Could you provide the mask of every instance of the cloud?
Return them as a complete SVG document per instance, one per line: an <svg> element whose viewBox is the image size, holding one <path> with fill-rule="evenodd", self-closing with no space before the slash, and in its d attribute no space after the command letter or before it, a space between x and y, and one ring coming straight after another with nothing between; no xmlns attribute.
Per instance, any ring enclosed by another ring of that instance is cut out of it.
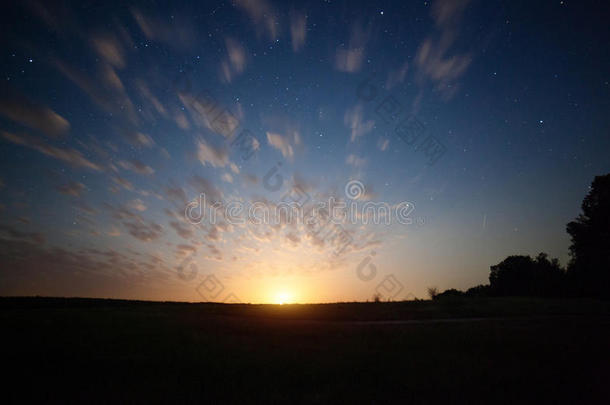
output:
<svg viewBox="0 0 610 405"><path fill-rule="evenodd" d="M209 165L213 167L224 167L229 164L228 153L226 149L222 148L217 148L207 143L202 139L196 140L197 157L204 166Z"/></svg>
<svg viewBox="0 0 610 405"><path fill-rule="evenodd" d="M359 168L363 167L367 162L367 158L361 158L353 154L349 154L346 159L346 163L354 167Z"/></svg>
<svg viewBox="0 0 610 405"><path fill-rule="evenodd" d="M294 155L294 150L293 145L297 146L301 144L301 139L299 133L295 131L292 132L292 137L289 135L284 136L276 133L268 132L266 133L268 142L271 146L280 151L285 158L292 158Z"/></svg>
<svg viewBox="0 0 610 405"><path fill-rule="evenodd" d="M233 182L233 178L232 178L231 174L227 173L223 173L225 174L222 174L221 179L229 183L231 183Z"/></svg>
<svg viewBox="0 0 610 405"><path fill-rule="evenodd" d="M189 182L195 189L198 195L202 193L206 195L206 200L208 203L221 202L223 196L221 191L210 181L203 177L198 175L192 177Z"/></svg>
<svg viewBox="0 0 610 405"><path fill-rule="evenodd" d="M192 227L183 224L183 223L177 221L174 221L170 222L170 227L172 227L176 232L179 236L185 239L189 239L193 237L193 232Z"/></svg>
<svg viewBox="0 0 610 405"><path fill-rule="evenodd" d="M171 22L167 13L163 17L146 14L136 8L132 8L131 12L134 19L148 40L153 40L161 42L181 50L188 49L195 41L198 36L194 26L192 24L190 18L172 13Z"/></svg>
<svg viewBox="0 0 610 405"><path fill-rule="evenodd" d="M0 233L4 233L8 237L14 239L25 240L33 242L33 243L42 244L45 242L45 238L42 233L34 232L26 232L18 230L8 225L4 225L0 224Z"/></svg>
<svg viewBox="0 0 610 405"><path fill-rule="evenodd" d="M302 12L295 12L293 11L290 18L291 22L290 28L292 45L293 51L297 52L304 46L306 37L307 29L307 15Z"/></svg>
<svg viewBox="0 0 610 405"><path fill-rule="evenodd" d="M86 188L84 184L83 184L79 182L71 181L68 183L57 187L57 189L60 193L73 196L76 197L80 197L82 191Z"/></svg>
<svg viewBox="0 0 610 405"><path fill-rule="evenodd" d="M109 231L105 232L107 236L116 237L120 236L121 234L120 230L115 226L112 226Z"/></svg>
<svg viewBox="0 0 610 405"><path fill-rule="evenodd" d="M127 205L129 208L142 212L147 210L147 207L142 200L138 199L134 199L134 200L129 201Z"/></svg>
<svg viewBox="0 0 610 405"><path fill-rule="evenodd" d="M173 201L177 203L183 208L186 204L187 200L186 194L182 188L178 186L170 186L165 189L165 196L171 201Z"/></svg>
<svg viewBox="0 0 610 405"><path fill-rule="evenodd" d="M405 61L399 69L395 70L390 70L386 82L386 89L389 90L398 84L403 83L408 71L409 64Z"/></svg>
<svg viewBox="0 0 610 405"><path fill-rule="evenodd" d="M136 85L142 99L147 102L151 104L157 113L165 117L168 115L167 110L157 97L153 94L148 85L142 80L136 80Z"/></svg>
<svg viewBox="0 0 610 405"><path fill-rule="evenodd" d="M115 184L120 186L129 191L134 191L134 188L131 182L130 182L126 179L119 176L112 176L111 179ZM118 192L119 190L114 188L113 192Z"/></svg>
<svg viewBox="0 0 610 405"><path fill-rule="evenodd" d="M221 63L221 71L226 82L231 82L233 77L242 73L245 69L247 60L246 55L246 51L243 45L239 42L230 38L226 38L225 42L227 50L227 59Z"/></svg>
<svg viewBox="0 0 610 405"><path fill-rule="evenodd" d="M388 138L380 138L377 143L377 147L382 151L386 151L388 149L389 145L390 142Z"/></svg>
<svg viewBox="0 0 610 405"><path fill-rule="evenodd" d="M185 114L181 112L176 112L174 116L174 121L178 127L184 130L186 130L190 129L190 124Z"/></svg>
<svg viewBox="0 0 610 405"><path fill-rule="evenodd" d="M91 40L92 46L101 58L114 67L121 69L125 67L125 62L124 53L121 45L114 35L108 34L95 36Z"/></svg>
<svg viewBox="0 0 610 405"><path fill-rule="evenodd" d="M224 260L223 259L223 255L221 251L214 245L210 243L207 243L206 245L212 255L213 256L206 256L206 258L215 260L220 261Z"/></svg>
<svg viewBox="0 0 610 405"><path fill-rule="evenodd" d="M121 167L126 170L130 170L139 174L148 175L154 174L155 170L151 167L138 160L133 160L129 161L119 161L117 164Z"/></svg>
<svg viewBox="0 0 610 405"><path fill-rule="evenodd" d="M448 54L457 37L463 13L470 0L439 0L434 3L432 13L437 29L437 33L426 38L420 46L415 57L415 62L418 68L418 75L420 83L429 78L435 85L435 90L440 92L444 99L448 100L454 95L457 88L456 80L464 74L472 62L472 56L468 54L453 53L452 56Z"/></svg>
<svg viewBox="0 0 610 405"><path fill-rule="evenodd" d="M259 36L264 32L267 36L269 40L273 41L277 38L278 32L278 25L279 19L277 13L270 3L265 0L236 0L235 4L245 12L249 17Z"/></svg>
<svg viewBox="0 0 610 405"><path fill-rule="evenodd" d="M231 138L239 124L239 119L232 113L228 109L223 107L212 95L205 91L201 91L196 97L185 93L179 93L178 96L184 106L188 111L193 121L197 126L207 128L213 132L222 135L226 138Z"/></svg>
<svg viewBox="0 0 610 405"><path fill-rule="evenodd" d="M362 30L359 24L354 24L352 28L347 48L341 47L337 49L335 60L335 66L337 70L351 73L359 71L365 56L365 48L369 38L369 33Z"/></svg>
<svg viewBox="0 0 610 405"><path fill-rule="evenodd" d="M178 257L187 255L189 253L195 253L197 250L197 248L191 245L183 244L178 244L180 245L176 245L176 252L175 252Z"/></svg>
<svg viewBox="0 0 610 405"><path fill-rule="evenodd" d="M13 143L34 149L46 155L62 161L74 167L82 167L98 171L102 171L102 167L87 160L77 149L69 149L56 147L48 145L43 141L41 139L23 134L24 135L15 135L1 130L0 134L7 140Z"/></svg>
<svg viewBox="0 0 610 405"><path fill-rule="evenodd" d="M338 49L335 60L335 65L337 70L345 72L357 72L360 68L362 64L364 57L364 49L360 48L354 49Z"/></svg>
<svg viewBox="0 0 610 405"><path fill-rule="evenodd" d="M135 146L150 148L154 146L155 142L149 135L136 131L123 131L124 134L128 141Z"/></svg>
<svg viewBox="0 0 610 405"><path fill-rule="evenodd" d="M116 73L111 65L105 62L100 62L99 70L93 79L89 78L77 69L75 69L58 59L53 60L54 66L67 78L71 81L90 97L93 102L105 111L113 114L119 117L123 117L133 124L138 124L139 120L135 108L124 87L119 77ZM101 79L104 83L99 83Z"/></svg>
<svg viewBox="0 0 610 405"><path fill-rule="evenodd" d="M258 184L259 179L258 178L257 176L252 174L244 173L242 176L245 181L251 184Z"/></svg>
<svg viewBox="0 0 610 405"><path fill-rule="evenodd" d="M293 232L290 232L285 235L287 240L291 243L292 246L297 246L300 244L301 240L300 236Z"/></svg>
<svg viewBox="0 0 610 405"><path fill-rule="evenodd" d="M69 122L64 118L49 108L35 103L4 85L0 87L3 93L0 99L0 114L26 127L40 131L46 135L52 137L57 137L66 133L70 128Z"/></svg>
<svg viewBox="0 0 610 405"><path fill-rule="evenodd" d="M140 220L139 221L123 222L130 235L139 240L145 242L149 242L158 239L162 234L162 226L153 222L148 223Z"/></svg>
<svg viewBox="0 0 610 405"><path fill-rule="evenodd" d="M366 134L372 130L374 126L374 121L370 120L363 122L363 116L362 105L359 104L353 108L347 110L344 116L344 122L347 127L350 128L350 142L356 142L357 138L362 136Z"/></svg>

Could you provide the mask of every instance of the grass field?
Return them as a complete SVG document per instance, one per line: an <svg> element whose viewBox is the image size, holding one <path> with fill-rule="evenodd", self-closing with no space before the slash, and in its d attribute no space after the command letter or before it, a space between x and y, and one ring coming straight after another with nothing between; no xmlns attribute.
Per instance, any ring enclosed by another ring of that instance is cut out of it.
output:
<svg viewBox="0 0 610 405"><path fill-rule="evenodd" d="M0 347L3 367L9 374L3 378L2 402L173 403L329 403L506 403L608 403L610 374L610 302L517 299L457 299L439 302L359 303L281 306L167 303L80 299L4 298L0 300L3 343Z"/></svg>

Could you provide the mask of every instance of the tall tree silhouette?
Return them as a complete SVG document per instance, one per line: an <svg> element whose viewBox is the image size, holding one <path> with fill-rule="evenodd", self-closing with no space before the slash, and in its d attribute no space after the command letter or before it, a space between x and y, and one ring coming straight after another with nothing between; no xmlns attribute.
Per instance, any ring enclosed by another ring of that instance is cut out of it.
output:
<svg viewBox="0 0 610 405"><path fill-rule="evenodd" d="M602 176L596 176L582 204L582 213L573 221L567 225L567 231L571 238L572 243L570 250L571 259L568 273L577 290L577 294L592 296L610 298L610 173Z"/></svg>

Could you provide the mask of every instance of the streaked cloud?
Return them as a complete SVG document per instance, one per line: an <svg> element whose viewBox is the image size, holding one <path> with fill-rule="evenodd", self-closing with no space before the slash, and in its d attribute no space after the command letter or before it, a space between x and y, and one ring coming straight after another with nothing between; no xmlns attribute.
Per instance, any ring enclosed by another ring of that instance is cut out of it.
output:
<svg viewBox="0 0 610 405"><path fill-rule="evenodd" d="M132 209L137 211L142 212L147 210L147 207L144 202L140 199L135 199L128 202L127 206Z"/></svg>
<svg viewBox="0 0 610 405"><path fill-rule="evenodd" d="M246 50L242 43L230 38L226 38L225 43L227 51L227 59L221 63L221 70L222 76L225 81L230 83L234 77L242 73L245 69L247 63Z"/></svg>
<svg viewBox="0 0 610 405"><path fill-rule="evenodd" d="M359 24L354 24L352 27L349 41L346 47L344 44L337 48L335 59L335 66L337 70L345 72L352 73L359 71L365 58L365 50L369 37L368 31L364 31Z"/></svg>
<svg viewBox="0 0 610 405"><path fill-rule="evenodd" d="M103 171L102 167L86 159L78 150L70 148L62 148L48 145L42 139L27 135L17 135L3 131L1 131L0 134L7 140L15 144L24 146L38 151L46 155L62 161L72 166L86 168L98 171Z"/></svg>
<svg viewBox="0 0 610 405"><path fill-rule="evenodd" d="M120 161L117 163L121 168L135 172L139 174L148 175L154 174L155 170L151 167L138 160L131 160L129 161Z"/></svg>
<svg viewBox="0 0 610 405"><path fill-rule="evenodd" d="M236 0L234 3L248 15L259 36L265 34L270 41L275 41L278 35L279 27L278 29L279 21L278 13L267 0Z"/></svg>
<svg viewBox="0 0 610 405"><path fill-rule="evenodd" d="M363 106L359 104L354 107L347 110L344 116L344 123L350 130L350 141L354 142L360 137L370 132L373 128L375 123L371 120L364 121L363 114Z"/></svg>
<svg viewBox="0 0 610 405"><path fill-rule="evenodd" d="M365 158L359 157L353 154L351 154L347 156L346 161L347 164L356 168L360 168L366 165L367 161L367 159Z"/></svg>
<svg viewBox="0 0 610 405"><path fill-rule="evenodd" d="M91 44L99 56L109 64L116 68L121 69L125 67L125 55L122 46L114 35L110 34L106 34L104 35L94 36L91 40Z"/></svg>
<svg viewBox="0 0 610 405"><path fill-rule="evenodd" d="M290 15L290 27L292 47L294 52L297 52L304 46L306 38L307 30L307 16L304 12L300 12L292 11Z"/></svg>
<svg viewBox="0 0 610 405"><path fill-rule="evenodd" d="M229 164L228 154L227 150L221 147L216 147L207 143L204 139L200 139L196 141L196 153L199 160L204 166L209 165L213 167L224 167Z"/></svg>
<svg viewBox="0 0 610 405"><path fill-rule="evenodd" d="M1 87L3 93L0 99L0 114L16 122L29 128L38 130L48 136L57 137L66 133L70 128L69 122L64 118L49 108L33 102L26 97L11 89L5 85Z"/></svg>
<svg viewBox="0 0 610 405"><path fill-rule="evenodd" d="M458 87L457 80L466 72L472 61L472 56L468 53L459 53L451 50L457 38L463 13L470 0L440 0L433 3L432 13L437 30L435 34L426 38L420 46L415 57L420 82L426 79L431 80L435 85L435 90L439 91L445 100L449 100L454 94Z"/></svg>
<svg viewBox="0 0 610 405"><path fill-rule="evenodd" d="M390 141L388 138L380 138L378 141L377 146L381 151L385 151L388 149Z"/></svg>
<svg viewBox="0 0 610 405"><path fill-rule="evenodd" d="M285 158L292 158L294 155L294 150L290 140L288 136L285 136L270 132L266 133L268 144L280 151Z"/></svg>
<svg viewBox="0 0 610 405"><path fill-rule="evenodd" d="M57 187L57 189L60 193L76 197L80 197L81 193L86 189L85 185L79 182L73 181L71 181L67 183Z"/></svg>

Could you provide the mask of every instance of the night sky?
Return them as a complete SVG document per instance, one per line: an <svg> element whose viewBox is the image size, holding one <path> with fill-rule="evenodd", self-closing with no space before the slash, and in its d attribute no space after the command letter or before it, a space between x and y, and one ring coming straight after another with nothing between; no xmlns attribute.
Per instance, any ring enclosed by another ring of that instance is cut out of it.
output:
<svg viewBox="0 0 610 405"><path fill-rule="evenodd" d="M424 298L427 286L462 289L487 282L490 266L513 254L536 254L543 251L567 264L569 239L564 226L576 216L593 177L610 171L610 81L609 12L604 2L562 1L347 1L285 2L262 0L239 0L232 2L145 2L120 5L109 2L22 2L2 9L0 118L0 294L105 297L140 299L241 302L316 302L366 300L378 292L386 299ZM311 224L295 221L233 221L221 212L214 223L204 216L199 224L184 215L202 195L222 211L231 204L272 208L297 195L305 212L323 200L355 205L355 219L332 222L344 238L325 237ZM386 203L393 212L375 223L357 212L367 202ZM396 221L400 206L405 217Z"/></svg>

